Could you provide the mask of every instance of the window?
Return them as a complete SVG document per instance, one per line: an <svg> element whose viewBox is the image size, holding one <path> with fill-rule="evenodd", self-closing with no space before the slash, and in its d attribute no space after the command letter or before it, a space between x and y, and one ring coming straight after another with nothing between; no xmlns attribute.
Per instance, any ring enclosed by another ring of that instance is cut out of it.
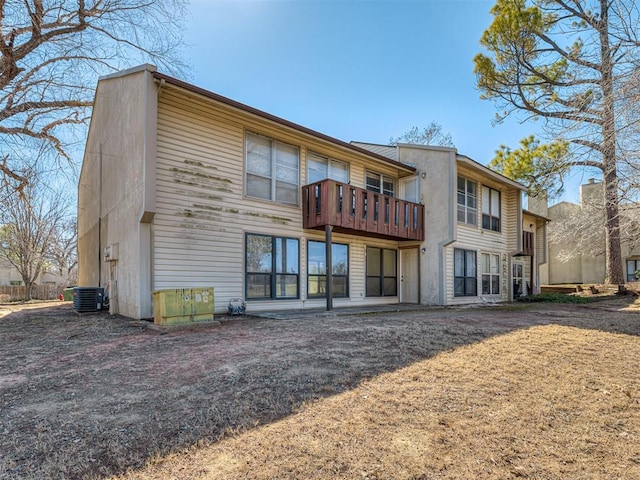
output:
<svg viewBox="0 0 640 480"><path fill-rule="evenodd" d="M457 201L457 221L460 222L472 225L477 225L477 186L476 182L470 180L460 176L458 178Z"/></svg>
<svg viewBox="0 0 640 480"><path fill-rule="evenodd" d="M22 281L18 280L10 280L9 283L10 286L20 286L22 285Z"/></svg>
<svg viewBox="0 0 640 480"><path fill-rule="evenodd" d="M500 192L485 186L482 186L482 228L498 232L500 231Z"/></svg>
<svg viewBox="0 0 640 480"><path fill-rule="evenodd" d="M523 291L524 269L524 265L520 263L514 263L512 267L513 287L513 294L514 298L520 297L526 293Z"/></svg>
<svg viewBox="0 0 640 480"><path fill-rule="evenodd" d="M309 153L308 158L308 183L314 183L329 178L345 184L349 182L349 168L347 163L336 160L323 157L313 153Z"/></svg>
<svg viewBox="0 0 640 480"><path fill-rule="evenodd" d="M297 147L277 141L254 133L246 132L246 196L256 197L281 203L298 205L299 168L299 153Z"/></svg>
<svg viewBox="0 0 640 480"><path fill-rule="evenodd" d="M631 282L640 280L640 278L639 278L635 276L636 272L640 271L640 259L635 259L637 260L627 260L627 281Z"/></svg>
<svg viewBox="0 0 640 480"><path fill-rule="evenodd" d="M396 250L371 247L367 247L366 260L367 266L366 297L387 296L397 296L397 254Z"/></svg>
<svg viewBox="0 0 640 480"><path fill-rule="evenodd" d="M495 295L500 294L500 259L498 254L491 254L481 253L482 263L482 294L489 295Z"/></svg>
<svg viewBox="0 0 640 480"><path fill-rule="evenodd" d="M307 294L308 298L313 298L326 297L326 255L325 242L308 241L308 290ZM332 244L332 277L333 297L348 297L348 245L340 244Z"/></svg>
<svg viewBox="0 0 640 480"><path fill-rule="evenodd" d="M476 252L471 250L454 249L454 296L477 296L476 260Z"/></svg>
<svg viewBox="0 0 640 480"><path fill-rule="evenodd" d="M250 234L246 234L246 299L273 299L298 298L299 272L299 243L297 239Z"/></svg>
<svg viewBox="0 0 640 480"><path fill-rule="evenodd" d="M382 193L384 195L395 196L395 180L394 178L370 171L366 171L366 190Z"/></svg>

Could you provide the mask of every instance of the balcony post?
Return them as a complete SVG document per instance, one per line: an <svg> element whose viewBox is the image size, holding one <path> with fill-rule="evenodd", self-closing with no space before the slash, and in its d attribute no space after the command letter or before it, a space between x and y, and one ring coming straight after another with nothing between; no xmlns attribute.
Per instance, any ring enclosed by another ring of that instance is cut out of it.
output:
<svg viewBox="0 0 640 480"><path fill-rule="evenodd" d="M326 310L331 311L333 307L332 275L332 231L333 227L330 225L325 225L325 241L326 263Z"/></svg>

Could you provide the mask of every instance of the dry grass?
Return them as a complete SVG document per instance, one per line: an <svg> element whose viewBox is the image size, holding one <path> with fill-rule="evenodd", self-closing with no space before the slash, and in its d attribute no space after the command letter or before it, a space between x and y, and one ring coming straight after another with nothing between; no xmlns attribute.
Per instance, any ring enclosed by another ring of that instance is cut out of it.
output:
<svg viewBox="0 0 640 480"><path fill-rule="evenodd" d="M228 479L331 479L379 479L486 478L591 479L640 478L640 379L638 369L640 343L636 337L550 325L522 330L456 349L364 383L352 391L305 406L301 411L284 420L211 445L159 459L143 470L123 478Z"/></svg>
<svg viewBox="0 0 640 480"><path fill-rule="evenodd" d="M496 308L441 309L366 315L300 317L284 320L249 319L193 329L177 329L165 334L148 328L148 324L104 315L76 316L67 305L12 312L0 319L0 479L103 478L118 474L130 478L403 478L412 480L438 478L608 478L640 479L639 355L640 303L629 297L582 305L514 305Z"/></svg>

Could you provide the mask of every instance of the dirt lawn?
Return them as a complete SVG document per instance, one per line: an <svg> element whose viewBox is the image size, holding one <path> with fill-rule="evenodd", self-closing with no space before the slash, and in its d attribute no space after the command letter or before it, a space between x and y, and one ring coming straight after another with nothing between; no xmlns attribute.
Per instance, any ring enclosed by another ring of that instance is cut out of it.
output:
<svg viewBox="0 0 640 480"><path fill-rule="evenodd" d="M125 478L281 478L438 479L443 478L640 479L640 301L630 296L584 305L533 305L425 310L361 315L313 316L275 320L246 318L209 326L160 332L143 323L105 314L77 316L68 304L29 305L26 309L0 307L0 479L99 478L125 474Z"/></svg>

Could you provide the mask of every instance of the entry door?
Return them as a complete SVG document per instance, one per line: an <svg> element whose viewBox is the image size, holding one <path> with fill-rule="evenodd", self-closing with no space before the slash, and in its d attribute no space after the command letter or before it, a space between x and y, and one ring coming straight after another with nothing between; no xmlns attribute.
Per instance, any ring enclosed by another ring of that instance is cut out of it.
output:
<svg viewBox="0 0 640 480"><path fill-rule="evenodd" d="M401 250L401 303L419 303L419 266L418 262L419 258L417 248Z"/></svg>

